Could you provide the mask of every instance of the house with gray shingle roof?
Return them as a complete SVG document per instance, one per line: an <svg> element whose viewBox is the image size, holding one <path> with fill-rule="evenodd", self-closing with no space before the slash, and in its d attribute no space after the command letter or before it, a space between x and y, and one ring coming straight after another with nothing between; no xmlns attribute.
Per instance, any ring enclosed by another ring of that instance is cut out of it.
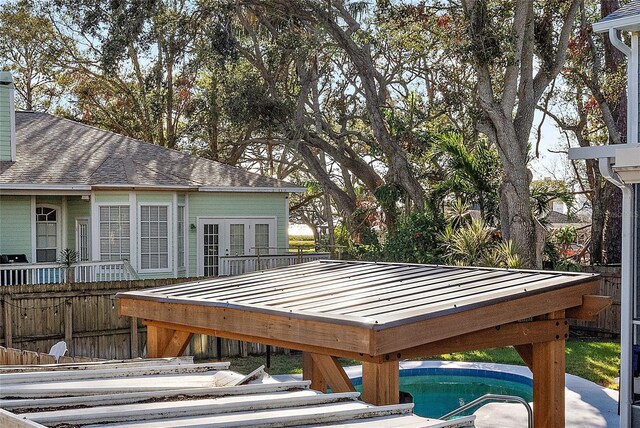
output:
<svg viewBox="0 0 640 428"><path fill-rule="evenodd" d="M288 193L306 190L293 184L252 173L245 170L138 140L45 113L15 111L11 73L0 72L0 254L4 263L22 260L14 255L24 255L29 263L56 263L63 248L76 250L82 262L126 262L128 268L143 277L211 276L219 273L219 256L252 254L260 247L264 253L287 246L288 212ZM3 283L12 283L11 278L1 278Z"/></svg>

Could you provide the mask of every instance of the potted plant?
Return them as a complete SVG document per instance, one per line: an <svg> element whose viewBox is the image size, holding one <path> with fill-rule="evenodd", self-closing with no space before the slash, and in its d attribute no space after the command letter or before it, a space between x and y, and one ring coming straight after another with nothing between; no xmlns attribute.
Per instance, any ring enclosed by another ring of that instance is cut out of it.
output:
<svg viewBox="0 0 640 428"><path fill-rule="evenodd" d="M79 260L79 255L77 251L69 248L64 248L66 249L61 250L59 255L58 262L61 266L65 268L65 278L67 283L71 283L75 282L75 278L73 265Z"/></svg>

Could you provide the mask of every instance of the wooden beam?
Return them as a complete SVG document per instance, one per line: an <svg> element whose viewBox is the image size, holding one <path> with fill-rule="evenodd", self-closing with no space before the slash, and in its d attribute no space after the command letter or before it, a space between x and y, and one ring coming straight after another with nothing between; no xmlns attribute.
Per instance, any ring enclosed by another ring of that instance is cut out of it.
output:
<svg viewBox="0 0 640 428"><path fill-rule="evenodd" d="M175 357L182 356L192 337L194 333L182 331L175 330L169 342L163 350L162 353L162 357Z"/></svg>
<svg viewBox="0 0 640 428"><path fill-rule="evenodd" d="M338 361L336 357L328 355L318 354L310 354L313 360L314 367L318 367L327 384L334 393L349 392L355 392L356 390L348 376Z"/></svg>
<svg viewBox="0 0 640 428"><path fill-rule="evenodd" d="M303 352L303 380L307 380L311 381L310 388L321 392L326 393L327 389L327 383L319 368L318 364L314 360L311 353L307 352Z"/></svg>
<svg viewBox="0 0 640 428"><path fill-rule="evenodd" d="M431 356L445 353L458 352L525 344L543 342L565 338L569 329L568 323L564 320L545 320L543 321L519 322L506 324L429 343L401 351L395 356L399 358L410 358Z"/></svg>
<svg viewBox="0 0 640 428"><path fill-rule="evenodd" d="M532 344L534 424L534 428L564 428L565 424L565 339ZM564 317L564 310L548 314L547 318L551 319Z"/></svg>
<svg viewBox="0 0 640 428"><path fill-rule="evenodd" d="M436 316L419 321L387 328L380 326L374 333L374 341L370 355L392 354L401 350L436 341L528 318L581 305L583 295L595 293L602 280L597 280L561 288L547 292L527 296L517 299L511 297L504 301L468 310L459 309L452 313Z"/></svg>
<svg viewBox="0 0 640 428"><path fill-rule="evenodd" d="M187 331L200 334L230 339L275 346L282 348L291 349L318 354L330 355L352 359L360 361L379 362L385 361L385 356L371 356L366 354L310 345L301 343L297 343L279 339L271 338L265 338L234 333L208 328L197 327L186 325L150 320L143 320L143 324L150 326L156 326L162 328L167 328L173 330Z"/></svg>
<svg viewBox="0 0 640 428"><path fill-rule="evenodd" d="M362 367L362 400L375 405L390 405L399 403L399 364L398 360L380 363L373 363L363 362Z"/></svg>
<svg viewBox="0 0 640 428"><path fill-rule="evenodd" d="M521 358L532 372L533 370L533 351L532 344L523 344L521 345L514 345L514 348Z"/></svg>
<svg viewBox="0 0 640 428"><path fill-rule="evenodd" d="M233 334L249 336L263 339L260 343L268 343L273 339L306 344L321 348L335 349L355 353L370 354L370 334L372 327L366 326L340 325L330 319L326 321L305 319L282 315L276 315L218 306L201 305L196 303L183 303L143 300L124 296L119 298L119 315L124 316L133 316L145 319L160 321Z"/></svg>
<svg viewBox="0 0 640 428"><path fill-rule="evenodd" d="M599 313L610 306L612 303L612 297L608 296L592 295L584 295L583 298L582 305L576 307L570 308L566 310L566 318L585 320L595 320Z"/></svg>

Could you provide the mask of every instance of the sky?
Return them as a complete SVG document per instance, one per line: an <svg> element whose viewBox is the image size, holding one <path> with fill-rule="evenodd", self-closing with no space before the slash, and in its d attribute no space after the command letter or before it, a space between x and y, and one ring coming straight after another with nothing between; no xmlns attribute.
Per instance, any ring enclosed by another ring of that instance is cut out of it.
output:
<svg viewBox="0 0 640 428"><path fill-rule="evenodd" d="M534 179L552 178L557 179L563 179L567 178L570 172L568 159L566 153L551 153L550 151L566 151L566 138L562 135L552 119L547 117L541 129L541 140L539 154L539 158L533 160L530 167L533 173ZM535 149L535 144L537 136L537 129L542 116L541 111L536 111L531 137L531 143Z"/></svg>

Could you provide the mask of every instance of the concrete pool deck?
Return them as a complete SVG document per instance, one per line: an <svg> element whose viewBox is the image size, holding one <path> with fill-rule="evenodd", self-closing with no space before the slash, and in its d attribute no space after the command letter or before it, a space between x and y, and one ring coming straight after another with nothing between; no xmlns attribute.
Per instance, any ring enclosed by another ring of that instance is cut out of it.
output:
<svg viewBox="0 0 640 428"><path fill-rule="evenodd" d="M610 428L619 427L619 418L617 410L618 391L605 388L592 382L573 375L566 374L565 402L566 428ZM477 417L476 428L519 428L526 427L526 410L521 404L491 403L484 406L475 413ZM449 368L489 370L510 373L532 378L532 373L527 367L501 364L438 361L402 361L399 369L434 368ZM344 369L350 378L361 377L361 366L351 366ZM272 377L278 380L301 380L301 375L277 375Z"/></svg>

